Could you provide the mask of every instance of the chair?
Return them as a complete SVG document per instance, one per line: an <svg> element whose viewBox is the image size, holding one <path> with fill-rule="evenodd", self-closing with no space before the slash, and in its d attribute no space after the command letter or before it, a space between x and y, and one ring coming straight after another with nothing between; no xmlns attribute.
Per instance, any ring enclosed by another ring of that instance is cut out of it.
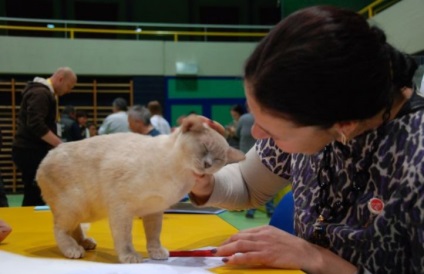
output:
<svg viewBox="0 0 424 274"><path fill-rule="evenodd" d="M294 201L292 191L288 191L283 197L276 207L269 223L271 225L278 228L283 230L291 234L294 234Z"/></svg>

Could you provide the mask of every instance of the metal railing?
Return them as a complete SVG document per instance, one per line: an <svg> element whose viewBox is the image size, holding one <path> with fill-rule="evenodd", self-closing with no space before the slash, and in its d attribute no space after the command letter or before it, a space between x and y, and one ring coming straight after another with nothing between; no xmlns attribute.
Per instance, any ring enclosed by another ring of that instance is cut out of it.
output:
<svg viewBox="0 0 424 274"><path fill-rule="evenodd" d="M367 17L368 19L373 17L374 16L378 13L387 8L395 4L396 3L402 1L400 0L393 0L389 1L385 0L376 0L376 1L365 7L358 12L358 13Z"/></svg>
<svg viewBox="0 0 424 274"><path fill-rule="evenodd" d="M173 24L151 23L113 22L89 21L61 20L33 19L28 19L4 17L0 17L0 21L6 22L0 26L0 30L19 31L47 32L62 33L64 38L74 39L78 38L78 34L88 33L95 34L104 34L129 35L138 40L142 36L147 36L159 38L159 40L169 37L176 42L180 41L182 37L202 37L206 41L211 37L235 37L239 38L244 37L260 39L265 36L272 26L252 26L230 25L187 24ZM27 25L16 25L23 23ZM103 28L95 28L100 26Z"/></svg>

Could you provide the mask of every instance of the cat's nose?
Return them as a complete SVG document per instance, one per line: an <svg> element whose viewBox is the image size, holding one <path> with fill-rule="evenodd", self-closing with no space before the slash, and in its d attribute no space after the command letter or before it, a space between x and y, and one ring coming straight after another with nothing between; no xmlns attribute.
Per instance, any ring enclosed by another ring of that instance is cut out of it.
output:
<svg viewBox="0 0 424 274"><path fill-rule="evenodd" d="M207 169L211 167L213 165L208 161L204 161L204 168Z"/></svg>

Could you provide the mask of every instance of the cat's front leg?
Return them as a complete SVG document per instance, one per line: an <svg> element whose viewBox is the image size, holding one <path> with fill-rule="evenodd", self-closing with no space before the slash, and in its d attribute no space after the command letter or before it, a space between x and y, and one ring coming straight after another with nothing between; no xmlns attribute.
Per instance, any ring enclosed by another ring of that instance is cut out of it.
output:
<svg viewBox="0 0 424 274"><path fill-rule="evenodd" d="M75 239L73 238L71 234L72 234L74 230L67 227L62 223L58 223L56 222L54 229L55 238L59 248L66 258L76 259L84 257L85 253L85 251L83 247L79 245Z"/></svg>
<svg viewBox="0 0 424 274"><path fill-rule="evenodd" d="M161 212L142 217L145 231L146 235L147 248L149 255L151 259L160 260L164 260L168 258L169 254L168 250L164 248L161 244L160 240L160 236L162 228L163 213Z"/></svg>
<svg viewBox="0 0 424 274"><path fill-rule="evenodd" d="M115 248L121 263L139 263L143 260L141 255L135 251L132 241L132 234L133 216L127 214L129 213L121 211L119 212L111 212L109 220Z"/></svg>

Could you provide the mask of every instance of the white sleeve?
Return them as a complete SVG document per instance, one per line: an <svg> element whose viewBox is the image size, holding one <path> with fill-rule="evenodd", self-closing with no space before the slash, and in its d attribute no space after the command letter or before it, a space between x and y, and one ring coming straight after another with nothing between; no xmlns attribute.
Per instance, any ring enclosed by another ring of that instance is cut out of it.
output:
<svg viewBox="0 0 424 274"><path fill-rule="evenodd" d="M110 118L108 118L111 116L109 116L107 117L106 117L99 129L98 132L99 135L107 134L108 132L109 122Z"/></svg>
<svg viewBox="0 0 424 274"><path fill-rule="evenodd" d="M243 209L256 207L265 203L282 189L290 183L281 177L273 173L261 163L254 146L246 155L246 159L242 162L228 165L223 168L214 175L215 182L214 189L209 199L203 206L213 206L231 209Z"/></svg>

